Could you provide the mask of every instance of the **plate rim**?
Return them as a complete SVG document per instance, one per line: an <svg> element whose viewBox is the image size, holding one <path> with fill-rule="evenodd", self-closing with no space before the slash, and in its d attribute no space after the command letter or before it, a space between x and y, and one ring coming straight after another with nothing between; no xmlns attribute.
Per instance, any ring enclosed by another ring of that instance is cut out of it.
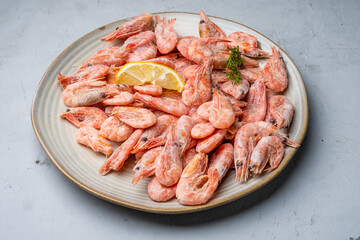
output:
<svg viewBox="0 0 360 240"><path fill-rule="evenodd" d="M237 194L231 196L224 199L197 206L185 206L179 209L150 207L122 200L100 192L86 185L66 171L53 156L47 145L42 138L35 119L36 104L38 101L39 92L49 72L62 56L68 52L73 46L84 38L90 35L96 31L101 30L113 24L131 19L132 17L121 19L107 24L97 28L84 35L71 44L56 57L44 73L38 85L33 98L31 109L31 123L36 136L40 144L49 158L60 172L73 183L77 186L91 194L110 202L133 209L146 212L164 214L180 214L200 211L209 209L220 206L244 197L250 194L260 188L265 186L278 176L289 163L299 148L291 149L287 157L282 162L278 168L270 173L266 178L249 188ZM288 54L272 40L256 30L245 25L229 19L208 15L209 17L227 21L236 24L240 25L253 31L265 38L278 48L287 56L291 63L295 66L295 70L300 77L301 81L301 84L305 90L305 116L305 121L302 127L298 144L301 145L307 132L309 117L308 98L305 84L302 76L297 66ZM152 15L163 14L180 14L199 15L198 13L178 11L166 11L164 12L159 12L151 13Z"/></svg>

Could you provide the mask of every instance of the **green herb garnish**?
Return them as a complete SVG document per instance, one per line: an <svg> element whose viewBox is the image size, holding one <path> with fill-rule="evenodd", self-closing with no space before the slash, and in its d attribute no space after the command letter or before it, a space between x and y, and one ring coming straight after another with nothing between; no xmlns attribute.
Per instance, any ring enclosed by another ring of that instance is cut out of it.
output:
<svg viewBox="0 0 360 240"><path fill-rule="evenodd" d="M241 53L239 50L239 46L237 46L235 47L230 49L231 51L230 55L227 61L226 62L226 70L227 80L231 80L233 83L234 84L238 83L242 81L241 77L241 73L239 72L239 68L243 65L243 61L241 57Z"/></svg>

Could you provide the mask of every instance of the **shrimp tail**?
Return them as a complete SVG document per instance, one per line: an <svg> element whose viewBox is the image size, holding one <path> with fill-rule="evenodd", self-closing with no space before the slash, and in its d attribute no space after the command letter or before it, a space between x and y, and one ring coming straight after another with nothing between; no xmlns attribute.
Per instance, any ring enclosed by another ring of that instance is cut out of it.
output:
<svg viewBox="0 0 360 240"><path fill-rule="evenodd" d="M171 27L175 24L176 20L176 18L168 20L168 25Z"/></svg>
<svg viewBox="0 0 360 240"><path fill-rule="evenodd" d="M57 78L58 81L64 88L71 83L71 82L73 78L73 76L67 76L61 75L60 71L58 74L59 74Z"/></svg>

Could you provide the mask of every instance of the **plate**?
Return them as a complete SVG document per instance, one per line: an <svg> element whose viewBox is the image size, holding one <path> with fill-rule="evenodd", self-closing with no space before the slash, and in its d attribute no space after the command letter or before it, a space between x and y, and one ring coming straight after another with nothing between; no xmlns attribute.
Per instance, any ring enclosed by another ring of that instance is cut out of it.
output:
<svg viewBox="0 0 360 240"><path fill-rule="evenodd" d="M149 179L142 180L135 186L131 184L133 175L132 168L134 164L132 160L127 161L119 172L101 176L98 172L99 167L104 163L105 157L77 143L74 136L76 129L73 125L58 116L67 109L61 98L62 90L56 79L58 71L65 75L75 72L75 66L84 61L97 51L113 44L100 41L100 38L114 31L116 27L129 20L128 18L105 25L87 34L72 44L58 56L46 71L40 82L33 101L31 115L33 127L39 141L47 154L59 171L78 186L92 194L106 200L126 207L149 212L173 214L191 212L203 210L218 206L240 198L264 186L278 175L290 161L297 149L286 148L283 161L276 170L251 179L246 184L240 184L235 181L235 170L230 170L211 199L207 204L199 206L183 206L176 199L163 203L154 202L147 196L147 184ZM280 49L289 74L289 85L285 94L295 106L295 113L289 135L296 143L301 143L306 133L308 122L308 104L305 86L298 68L287 54ZM173 18L177 19L174 27L179 36L193 35L198 36L198 29L199 15L194 13L172 12L155 13L155 15L164 16L169 19ZM227 35L236 31L243 31L256 36L262 49L271 53L270 47L276 44L260 33L246 26L227 19L209 16L211 20L223 29Z"/></svg>

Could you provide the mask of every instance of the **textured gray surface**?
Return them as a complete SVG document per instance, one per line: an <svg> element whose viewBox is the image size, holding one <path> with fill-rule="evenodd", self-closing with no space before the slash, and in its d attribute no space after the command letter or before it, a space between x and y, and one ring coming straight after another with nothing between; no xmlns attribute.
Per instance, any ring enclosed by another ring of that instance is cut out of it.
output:
<svg viewBox="0 0 360 240"><path fill-rule="evenodd" d="M0 139L0 239L59 239L74 238L101 239L135 239L155 237L159 239L183 239L195 237L199 239L239 238L246 239L357 239L360 235L360 179L359 175L360 135L358 124L360 117L359 104L360 44L360 1L297 1L165 1L137 1L130 4L126 1L77 1L64 3L60 1L0 1L0 73L2 85L0 89L1 132ZM265 188L241 200L205 212L183 215L158 215L139 212L111 204L86 193L66 179L52 164L38 142L33 132L30 119L31 102L39 80L50 64L61 51L81 36L98 27L116 20L137 15L143 12L178 11L198 12L201 8L210 15L227 18L242 23L259 31L278 43L292 58L302 73L308 92L310 114L308 134L292 162L279 177Z"/></svg>

